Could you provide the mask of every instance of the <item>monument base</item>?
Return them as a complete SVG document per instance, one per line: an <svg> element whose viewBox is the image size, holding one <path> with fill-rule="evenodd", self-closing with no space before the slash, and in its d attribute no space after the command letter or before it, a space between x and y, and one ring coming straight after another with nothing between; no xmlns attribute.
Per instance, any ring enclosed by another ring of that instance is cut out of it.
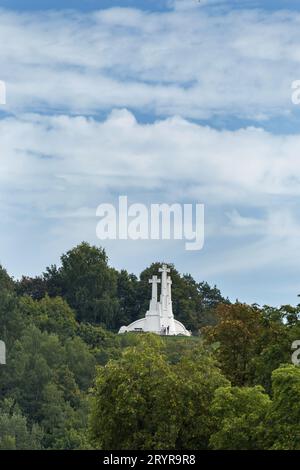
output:
<svg viewBox="0 0 300 470"><path fill-rule="evenodd" d="M156 327L152 322L152 324L146 321L145 317L134 322L127 326L122 326L119 331L119 334L130 332L151 332L159 335L166 336L175 336L179 335L186 336L191 336L191 333L186 329L182 323L174 319L175 328L172 332L170 329L168 331L168 326Z"/></svg>

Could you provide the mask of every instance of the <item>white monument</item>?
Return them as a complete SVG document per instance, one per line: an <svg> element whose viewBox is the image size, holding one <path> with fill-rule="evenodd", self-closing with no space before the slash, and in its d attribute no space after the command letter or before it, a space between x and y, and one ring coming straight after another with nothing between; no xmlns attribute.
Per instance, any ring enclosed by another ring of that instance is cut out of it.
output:
<svg viewBox="0 0 300 470"><path fill-rule="evenodd" d="M172 307L171 288L172 282L171 277L167 274L171 271L165 264L159 270L161 273L161 281L156 275L148 282L152 284L152 297L150 301L149 309L146 313L145 318L139 319L127 326L122 326L119 331L119 333L132 332L152 332L161 335L167 335L171 336L178 335L190 336L191 334L184 326L182 323L174 319ZM158 287L159 283L161 287L160 294L160 299L158 302Z"/></svg>
<svg viewBox="0 0 300 470"><path fill-rule="evenodd" d="M0 341L0 365L5 365L6 363L6 350L5 343L2 341Z"/></svg>

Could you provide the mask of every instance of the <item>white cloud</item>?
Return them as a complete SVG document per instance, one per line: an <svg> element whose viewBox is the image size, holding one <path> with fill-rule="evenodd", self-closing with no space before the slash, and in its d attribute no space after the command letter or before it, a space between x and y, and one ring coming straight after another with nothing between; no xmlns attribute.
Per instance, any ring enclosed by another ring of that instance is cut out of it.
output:
<svg viewBox="0 0 300 470"><path fill-rule="evenodd" d="M96 224L95 209L101 202L114 202L118 195L127 194L132 202L204 202L207 207L207 241L219 239L217 253L222 249L222 237L239 239L237 247L228 249L220 256L227 261L221 262L212 256L205 268L208 274L246 269L247 262L249 269L284 259L286 264L293 265L300 260L295 249L300 232L295 201L300 197L300 166L297 149L300 145L300 135L290 136L274 136L261 129L250 128L233 131L217 131L205 126L196 125L178 117L158 121L152 124L139 124L133 114L126 110L114 110L103 122L84 117L28 115L17 118L12 117L0 120L1 151L0 162L0 199L6 203L0 205L0 213L3 220L14 222L25 214L28 221L50 223L52 236L66 236L66 232L75 224L71 232L94 234ZM257 241L248 241L253 235Z"/></svg>
<svg viewBox="0 0 300 470"><path fill-rule="evenodd" d="M157 114L180 115L193 118L203 118L226 113L253 118L270 117L291 112L291 83L300 77L299 30L300 14L239 10L211 14L209 10L197 8L159 13L143 12L135 9L114 8L87 14L65 12L35 13L18 13L0 10L0 49L1 71L8 84L8 109L15 111L29 109L37 111L51 108L80 113L92 113L113 107L127 107Z"/></svg>
<svg viewBox="0 0 300 470"><path fill-rule="evenodd" d="M2 225L0 240L2 248L0 261L14 274L37 274L47 265L58 261L58 255L83 239L100 243L95 236L97 220L95 213L97 205L104 202L116 202L118 194L128 194L130 202L204 202L206 206L206 240L203 252L195 253L192 258L185 254L183 243L143 242L109 242L105 244L114 265L138 272L155 259L166 259L173 262L184 272L190 271L199 279L206 279L224 286L225 291L244 299L237 282L231 290L228 281L238 273L264 272L266 277L277 270L296 270L300 261L300 231L298 209L300 164L297 150L300 144L300 136L274 136L260 129L251 128L234 131L219 131L195 124L178 117L158 121L152 124L140 124L128 110L114 110L103 122L84 117L25 115L0 120L0 214ZM264 302L272 296L278 298L282 287L284 301L288 301L288 274L276 294L269 291L257 293L254 275L247 300Z"/></svg>
<svg viewBox="0 0 300 470"><path fill-rule="evenodd" d="M272 209L266 209L265 214L260 217L244 217L234 210L230 217L230 224L218 233L220 240L223 236L223 241L234 236L235 242L229 249L218 251L210 257L203 268L208 276L212 276L224 274L229 275L235 273L268 272L267 275L272 276L277 272L276 283L280 279L281 273L287 269L297 273L300 259L299 255L300 249L300 228L299 215L298 211L293 212L290 207L284 208L276 207ZM286 280L282 279L283 288L286 284ZM293 282L295 286L295 279L300 277L297 275ZM287 282L291 282L289 278Z"/></svg>
<svg viewBox="0 0 300 470"><path fill-rule="evenodd" d="M292 111L291 82L300 78L299 30L300 14L283 12L211 10L194 5L189 10L187 2L178 4L172 12L148 13L133 9L116 8L87 14L72 12L21 13L0 10L0 44L1 78L7 82L7 109L12 115L0 118L0 202L2 258L10 271L38 273L42 266L58 260L58 254L82 239L94 240L96 223L95 208L102 202L113 202L119 194L127 194L132 202L169 202L192 201L206 203L207 241L204 251L192 259L178 254L184 248L172 243L166 245L156 244L146 250L144 245L111 245L115 263L122 259L122 267L141 269L160 256L180 264L183 272L191 270L198 279L209 277L216 282L218 278L264 269L274 272L277 267L295 270L300 261L298 202L300 194L300 166L298 154L300 135L274 135L256 127L241 128L235 131L217 130L190 122L187 118L208 118L218 113L226 124L228 115L262 120L281 115L288 120ZM141 112L156 115L156 122L142 125L136 118ZM108 111L107 118L88 118L90 114L105 116ZM21 239L27 248L17 250ZM287 282L281 288L287 291Z"/></svg>
<svg viewBox="0 0 300 470"><path fill-rule="evenodd" d="M2 186L25 191L25 197L36 196L36 191L46 195L45 204L52 204L56 201L48 198L48 192L53 194L53 190L63 191L69 188L75 191L72 201L77 203L76 190L81 187L84 194L99 188L112 190L132 188L164 191L180 198L184 187L186 198L200 200L212 204L238 204L264 207L277 197L298 197L300 193L300 164L297 150L300 146L300 135L284 136L275 136L259 128L249 128L232 131L218 131L205 126L197 125L178 117L159 120L152 124L140 124L128 110L113 110L104 122L84 117L27 115L18 118L11 117L0 120L1 147L0 168L0 181ZM40 197L37 204L44 200Z"/></svg>

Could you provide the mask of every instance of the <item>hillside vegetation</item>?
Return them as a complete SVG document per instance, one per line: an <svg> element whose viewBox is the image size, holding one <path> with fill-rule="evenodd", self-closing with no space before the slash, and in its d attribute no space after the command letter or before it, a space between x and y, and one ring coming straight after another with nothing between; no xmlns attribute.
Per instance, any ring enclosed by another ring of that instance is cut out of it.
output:
<svg viewBox="0 0 300 470"><path fill-rule="evenodd" d="M193 337L160 337L149 334L117 334L119 327L143 316L148 307L151 286L147 283L150 276L157 273L160 263L154 263L142 272L139 278L125 271L120 272L110 267L104 250L83 243L61 256L61 266L50 266L41 276L34 278L23 277L19 282L11 279L4 268L0 268L0 337L7 346L7 365L0 367L0 449L300 449L300 367L291 363L291 344L300 338L300 307L285 306L277 308L231 303L221 295L220 291L204 282L198 283L189 275L180 275L172 265L174 316L193 332Z"/></svg>

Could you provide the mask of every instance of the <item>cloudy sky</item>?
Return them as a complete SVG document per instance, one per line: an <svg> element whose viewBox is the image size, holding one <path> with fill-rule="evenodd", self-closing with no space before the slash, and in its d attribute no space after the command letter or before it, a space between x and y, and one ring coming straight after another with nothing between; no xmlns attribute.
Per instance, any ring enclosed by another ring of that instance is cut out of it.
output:
<svg viewBox="0 0 300 470"><path fill-rule="evenodd" d="M297 295L300 290L300 106L292 103L292 82L300 79L300 0L177 0L42 0L0 0L0 79L7 84L7 104L0 107L0 263L14 276L40 274L49 264L58 263L61 254L83 240L106 247L111 265L138 273L153 261L162 260L174 263L179 271L192 273L195 278L217 285L229 299L277 305L298 302ZM96 237L96 208L101 203L117 203L118 195L127 195L130 203L205 203L205 244L202 251L185 252L184 241L99 241Z"/></svg>

